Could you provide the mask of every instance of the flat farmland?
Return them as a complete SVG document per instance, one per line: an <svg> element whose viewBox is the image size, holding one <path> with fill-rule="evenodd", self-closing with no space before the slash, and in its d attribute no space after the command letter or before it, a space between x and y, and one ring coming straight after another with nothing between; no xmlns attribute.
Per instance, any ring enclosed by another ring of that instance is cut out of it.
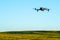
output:
<svg viewBox="0 0 60 40"><path fill-rule="evenodd" d="M9 32L0 32L0 40L60 40L60 31L11 31Z"/></svg>

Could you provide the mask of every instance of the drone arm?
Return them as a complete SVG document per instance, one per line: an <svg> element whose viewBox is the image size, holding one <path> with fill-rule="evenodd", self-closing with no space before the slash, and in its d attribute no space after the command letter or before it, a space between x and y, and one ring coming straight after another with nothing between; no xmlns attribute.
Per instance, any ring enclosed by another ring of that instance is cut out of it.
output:
<svg viewBox="0 0 60 40"><path fill-rule="evenodd" d="M48 11L51 9L45 8L44 9Z"/></svg>

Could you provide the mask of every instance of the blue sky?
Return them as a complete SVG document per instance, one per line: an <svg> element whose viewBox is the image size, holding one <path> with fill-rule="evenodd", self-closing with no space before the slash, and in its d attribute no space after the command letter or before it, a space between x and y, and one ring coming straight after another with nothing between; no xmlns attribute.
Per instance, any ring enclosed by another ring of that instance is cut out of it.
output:
<svg viewBox="0 0 60 40"><path fill-rule="evenodd" d="M14 31L19 30L60 30L60 0L0 0L0 31L13 31L16 30ZM41 11L37 12L32 8L40 8L41 7L45 7L50 9L50 11L49 12L45 11L43 12Z"/></svg>

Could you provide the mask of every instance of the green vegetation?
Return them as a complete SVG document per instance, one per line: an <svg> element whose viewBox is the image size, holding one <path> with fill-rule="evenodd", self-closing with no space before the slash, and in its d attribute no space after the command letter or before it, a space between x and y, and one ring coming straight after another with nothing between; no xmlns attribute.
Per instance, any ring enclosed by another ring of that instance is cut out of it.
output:
<svg viewBox="0 0 60 40"><path fill-rule="evenodd" d="M9 32L0 32L0 40L60 40L60 31L11 31Z"/></svg>

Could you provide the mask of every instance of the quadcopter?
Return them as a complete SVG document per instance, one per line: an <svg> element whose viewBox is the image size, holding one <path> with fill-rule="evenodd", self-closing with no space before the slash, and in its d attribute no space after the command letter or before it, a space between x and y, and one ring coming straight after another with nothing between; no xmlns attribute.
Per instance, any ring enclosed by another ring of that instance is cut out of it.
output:
<svg viewBox="0 0 60 40"><path fill-rule="evenodd" d="M45 10L49 11L50 9L42 7L38 8L40 9L34 8L34 11L35 9L38 13L39 10L44 11Z"/></svg>

